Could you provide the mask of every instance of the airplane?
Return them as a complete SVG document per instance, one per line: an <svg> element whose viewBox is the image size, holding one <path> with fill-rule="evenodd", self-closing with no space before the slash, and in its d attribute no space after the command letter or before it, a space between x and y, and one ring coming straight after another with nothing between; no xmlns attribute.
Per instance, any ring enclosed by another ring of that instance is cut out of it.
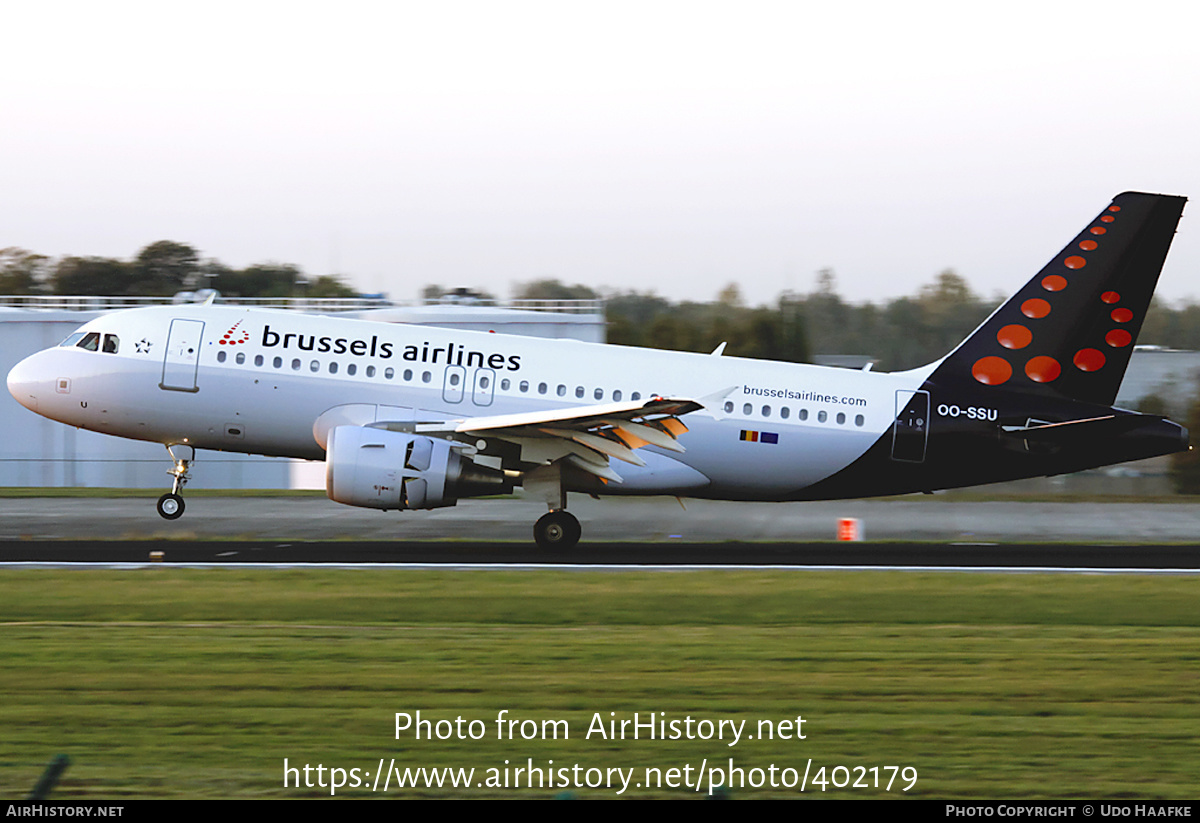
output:
<svg viewBox="0 0 1200 823"><path fill-rule="evenodd" d="M1066 473L1189 449L1187 429L1165 418L1112 407L1187 198L1127 191L1117 196L1032 278L948 355L919 369L888 373L739 358L722 353L698 354L403 325L208 304L160 306L119 311L87 322L57 346L24 358L7 375L9 393L30 411L79 428L166 445L172 459L172 489L158 499L158 514L173 521L184 513L183 491L198 449L326 461L326 494L338 503L384 510L433 509L475 496L508 494L518 485L549 508L534 526L534 541L545 549L569 550L581 537L581 525L567 510L568 492L602 495L657 495L745 501L802 501L904 494Z"/></svg>

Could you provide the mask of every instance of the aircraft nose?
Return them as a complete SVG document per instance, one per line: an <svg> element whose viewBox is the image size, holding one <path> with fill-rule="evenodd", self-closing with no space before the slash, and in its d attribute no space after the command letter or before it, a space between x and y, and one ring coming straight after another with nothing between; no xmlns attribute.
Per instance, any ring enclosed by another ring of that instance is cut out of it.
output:
<svg viewBox="0 0 1200 823"><path fill-rule="evenodd" d="M17 402L31 411L38 412L37 396L38 392L37 385L40 382L37 375L36 368L31 362L37 355L26 358L17 363L9 372L7 378L7 386L10 393Z"/></svg>

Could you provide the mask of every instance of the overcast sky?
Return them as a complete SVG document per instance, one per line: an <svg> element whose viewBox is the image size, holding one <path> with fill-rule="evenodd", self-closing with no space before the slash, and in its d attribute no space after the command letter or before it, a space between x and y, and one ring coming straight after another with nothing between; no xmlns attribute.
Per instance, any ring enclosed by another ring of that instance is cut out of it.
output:
<svg viewBox="0 0 1200 823"><path fill-rule="evenodd" d="M0 243L51 255L131 256L153 240L176 239L235 267L272 260L299 264L308 274L341 273L356 288L408 300L426 284L478 286L507 297L512 283L541 277L705 301L735 280L751 303L768 302L784 289L810 291L819 268L834 268L841 292L855 302L910 293L952 267L984 295L1015 290L1117 193L1130 188L1200 197L1200 64L1195 43L1200 6L1184 2L695 2L521 2L0 3ZM1200 296L1200 205L1186 210L1158 293L1171 299Z"/></svg>

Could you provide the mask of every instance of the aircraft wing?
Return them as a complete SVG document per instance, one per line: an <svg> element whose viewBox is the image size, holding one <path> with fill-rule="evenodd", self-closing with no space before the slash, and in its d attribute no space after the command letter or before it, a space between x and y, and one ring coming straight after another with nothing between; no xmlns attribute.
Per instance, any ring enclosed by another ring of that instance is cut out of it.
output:
<svg viewBox="0 0 1200 823"><path fill-rule="evenodd" d="M689 430L679 416L704 408L702 404L692 399L653 397L647 400L571 407L546 411L479 417L439 422L417 422L413 428L419 433L497 438L520 446L522 462L544 464L564 460L585 471L615 482L621 482L621 478L607 465L610 457L638 466L646 464L634 451L649 444L677 452L685 451L676 438Z"/></svg>

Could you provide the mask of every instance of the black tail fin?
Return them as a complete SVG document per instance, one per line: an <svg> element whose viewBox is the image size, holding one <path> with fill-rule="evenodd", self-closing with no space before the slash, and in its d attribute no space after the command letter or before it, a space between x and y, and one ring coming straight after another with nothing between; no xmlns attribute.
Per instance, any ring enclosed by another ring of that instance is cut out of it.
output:
<svg viewBox="0 0 1200 823"><path fill-rule="evenodd" d="M1021 392L1049 395L1111 406L1121 382L1186 200L1182 197L1128 192L1119 195L1083 231L939 365L931 377L932 382L966 379Z"/></svg>

